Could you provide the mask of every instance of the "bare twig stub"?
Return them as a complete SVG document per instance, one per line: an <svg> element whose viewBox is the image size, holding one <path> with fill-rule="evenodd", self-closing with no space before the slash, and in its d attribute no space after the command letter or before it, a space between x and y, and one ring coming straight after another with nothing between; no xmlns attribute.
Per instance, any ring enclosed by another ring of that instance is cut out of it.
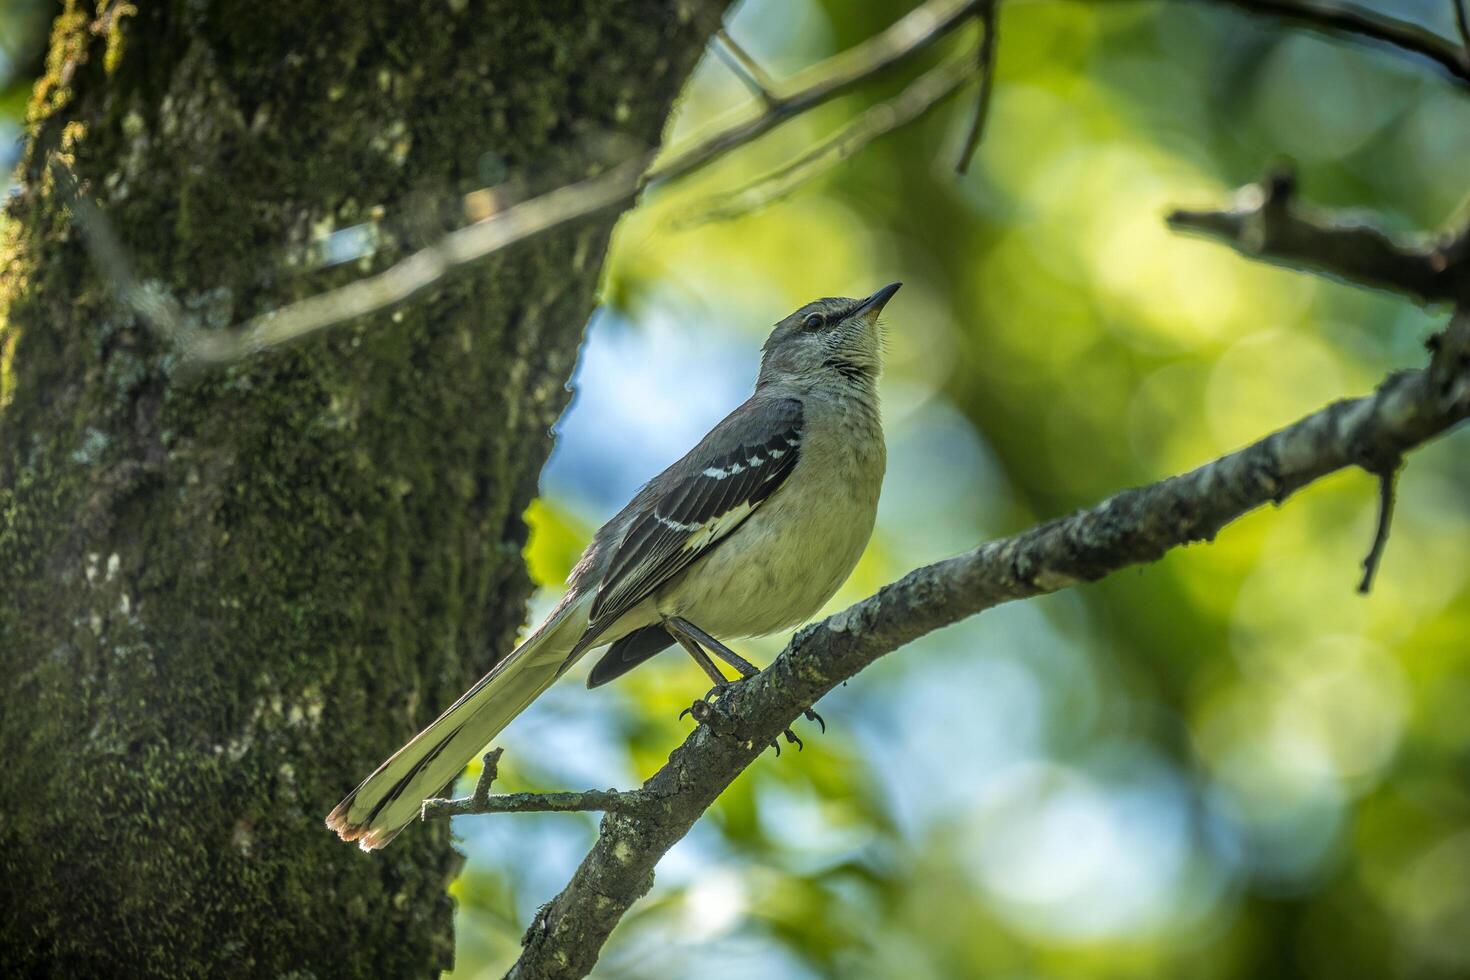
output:
<svg viewBox="0 0 1470 980"><path fill-rule="evenodd" d="M1096 506L913 572L861 602L798 633L767 670L735 687L712 708L714 714L671 754L669 762L642 785L640 805L604 816L596 843L562 893L538 914L511 977L570 978L588 974L608 936L627 909L651 887L655 865L723 791L807 706L882 656L931 631L1000 604L1095 580L1131 565L1154 561L1178 546L1211 539L1228 523L1263 504L1282 501L1314 480L1367 459L1394 460L1470 416L1470 316L1457 316L1434 346L1430 367L1393 374L1370 396L1339 401L1243 449L1179 476L1117 494Z"/></svg>
<svg viewBox="0 0 1470 980"><path fill-rule="evenodd" d="M1175 230L1203 235L1220 241L1250 257L1302 271L1324 275L1357 284L1401 293L1423 302L1470 302L1470 241L1465 234L1402 241L1357 216L1340 215L1309 208L1296 203L1294 181L1283 171L1237 191L1230 208L1206 210L1176 210L1165 219Z"/></svg>
<svg viewBox="0 0 1470 980"><path fill-rule="evenodd" d="M1379 504L1374 538L1370 549L1363 562L1363 575L1357 590L1364 595L1369 593L1388 540L1395 503L1395 496L1397 473L1397 465L1391 469L1385 469L1377 474L1379 481Z"/></svg>

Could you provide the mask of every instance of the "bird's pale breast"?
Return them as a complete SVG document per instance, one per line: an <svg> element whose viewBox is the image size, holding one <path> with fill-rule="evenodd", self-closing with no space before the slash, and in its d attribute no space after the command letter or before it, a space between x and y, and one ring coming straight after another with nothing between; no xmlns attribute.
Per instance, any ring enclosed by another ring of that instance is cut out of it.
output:
<svg viewBox="0 0 1470 980"><path fill-rule="evenodd" d="M780 631L809 619L830 599L855 566L871 535L885 464L885 451L876 409L869 404L838 404L810 416L801 459L786 482L734 534L658 593L657 604L660 614L683 616L719 638L754 636Z"/></svg>

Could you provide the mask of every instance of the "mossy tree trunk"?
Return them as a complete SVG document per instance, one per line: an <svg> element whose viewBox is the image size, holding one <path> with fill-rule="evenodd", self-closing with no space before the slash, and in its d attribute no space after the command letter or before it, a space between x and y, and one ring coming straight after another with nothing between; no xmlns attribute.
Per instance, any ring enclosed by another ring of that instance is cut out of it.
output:
<svg viewBox="0 0 1470 980"><path fill-rule="evenodd" d="M384 265L430 237L454 194L512 174L530 191L592 172L610 133L651 145L722 4L442 0L431 4L273 0L69 3L55 25L47 71L34 96L21 193L10 204L0 248L0 642L4 679L0 744L0 973L37 975L409 976L433 973L452 961L450 882L458 866L443 823L419 827L371 857L335 840L321 819L347 790L509 647L527 599L521 513L532 496L594 293L612 214L530 242L450 280L409 306L222 370L185 371L167 343L115 302L87 256L47 162L64 159L105 212L143 281L171 291L202 324L223 326ZM312 244L322 232L384 216L381 249L370 262L313 270Z"/></svg>

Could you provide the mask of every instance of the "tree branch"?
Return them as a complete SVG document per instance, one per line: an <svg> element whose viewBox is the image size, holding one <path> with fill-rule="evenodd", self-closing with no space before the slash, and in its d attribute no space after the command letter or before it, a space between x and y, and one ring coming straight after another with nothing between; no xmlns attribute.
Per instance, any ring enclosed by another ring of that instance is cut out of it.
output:
<svg viewBox="0 0 1470 980"><path fill-rule="evenodd" d="M1461 312L1433 342L1429 367L1393 374L1370 396L1337 402L1245 448L1177 477L1120 493L1091 508L914 571L865 600L799 632L768 669L735 687L710 709L716 716L701 724L642 787L639 806L605 814L596 843L561 894L539 912L525 937L522 955L508 975L521 978L575 978L588 974L608 936L628 908L652 886L654 866L740 773L812 703L880 657L936 629L999 605L1095 580L1132 565L1155 561L1175 547L1212 538L1229 522L1267 503L1279 503L1316 479L1346 467L1396 459L1470 416L1470 314Z"/></svg>
<svg viewBox="0 0 1470 980"><path fill-rule="evenodd" d="M1292 176L1281 172L1237 191L1232 206L1222 210L1176 210L1165 218L1170 228L1219 240L1247 256L1297 270L1319 274L1355 284L1399 292L1425 303L1445 301L1470 306L1470 236L1463 232L1453 236L1402 241L1356 217L1340 216L1297 205Z"/></svg>
<svg viewBox="0 0 1470 980"><path fill-rule="evenodd" d="M624 202L635 195L651 155L642 155L595 177L557 189L451 233L433 245L412 254L381 273L271 311L236 328L219 331L189 331L183 353L192 361L216 363L234 361L271 347L278 346L406 300L461 267L515 243Z"/></svg>
<svg viewBox="0 0 1470 980"><path fill-rule="evenodd" d="M1434 62L1459 84L1470 85L1470 59L1464 49L1420 25L1347 3L1338 3L1331 0L1209 0L1239 8L1250 13L1279 17L1296 24L1334 36L1346 35L1379 42Z"/></svg>
<svg viewBox="0 0 1470 980"><path fill-rule="evenodd" d="M649 167L651 156L641 155L606 172L509 208L449 234L434 245L409 256L383 272L258 316L239 327L208 333L193 332L187 355L201 361L226 362L305 336L408 299L457 268L479 260L510 245L610 207L628 204L646 187L674 181L775 129L780 125L839 96L919 54L963 24L985 0L929 0L879 34L800 73L789 86L766 89L758 110L671 151Z"/></svg>

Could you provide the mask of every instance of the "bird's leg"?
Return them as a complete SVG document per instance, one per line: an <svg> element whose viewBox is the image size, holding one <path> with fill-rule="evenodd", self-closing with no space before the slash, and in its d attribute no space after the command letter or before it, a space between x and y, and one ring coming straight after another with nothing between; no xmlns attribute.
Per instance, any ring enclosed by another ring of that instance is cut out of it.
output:
<svg viewBox="0 0 1470 980"><path fill-rule="evenodd" d="M712 677L718 675L720 679L712 690L683 713L692 713L698 719L713 697L724 694L735 682L726 681L704 651L705 646L710 647L720 658L740 672L742 681L759 674L759 669L698 627L681 617L670 617L663 622L664 627ZM799 750L804 748L803 741L789 728L782 732L789 744L796 744ZM807 709L805 714L808 719L816 721L825 733L825 723L813 710ZM779 756L780 744L773 743Z"/></svg>
<svg viewBox="0 0 1470 980"><path fill-rule="evenodd" d="M712 661L697 641L666 621L665 628L709 677L715 685L706 695L704 700L712 700L727 689L732 683Z"/></svg>
<svg viewBox="0 0 1470 980"><path fill-rule="evenodd" d="M671 617L664 622L665 628L696 660L711 677L720 677L716 683L719 694L735 682L727 681L707 655L706 650L713 653L736 669L743 679L758 673L758 669L725 647L702 630L680 617ZM712 690L706 699L717 692Z"/></svg>
<svg viewBox="0 0 1470 980"><path fill-rule="evenodd" d="M738 671L742 677L749 677L759 673L759 669L696 625L680 617L671 617L668 621L670 625L683 632Z"/></svg>
<svg viewBox="0 0 1470 980"><path fill-rule="evenodd" d="M722 724L720 718L715 715L711 702L734 684L726 678L697 642L666 621L663 628L676 640L716 684L703 698L695 701L678 715L681 720L686 714L693 716L697 723L707 723L716 735L730 734L734 730L727 720Z"/></svg>
<svg viewBox="0 0 1470 980"><path fill-rule="evenodd" d="M680 617L671 617L666 624L675 630L683 631L692 639L738 671L743 679L754 676L759 673L759 669L696 625ZM825 734L825 723L821 716L810 707L803 712L806 718L819 724L821 731Z"/></svg>

